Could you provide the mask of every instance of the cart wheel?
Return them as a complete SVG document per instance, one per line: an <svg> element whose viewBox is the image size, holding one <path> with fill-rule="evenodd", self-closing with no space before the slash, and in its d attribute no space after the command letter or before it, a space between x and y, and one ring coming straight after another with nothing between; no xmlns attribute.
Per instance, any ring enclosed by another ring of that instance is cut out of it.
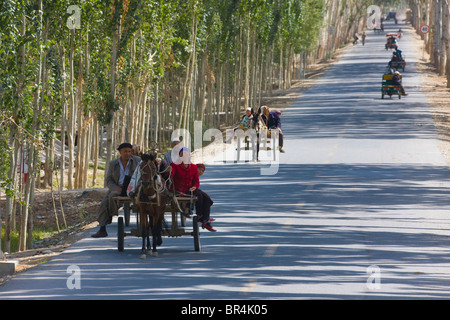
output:
<svg viewBox="0 0 450 320"><path fill-rule="evenodd" d="M118 220L118 230L117 234L118 240L118 250L119 252L123 252L124 250L124 222L123 217L119 217Z"/></svg>
<svg viewBox="0 0 450 320"><path fill-rule="evenodd" d="M130 205L129 203L125 203L123 208L124 212L125 222L125 226L129 227L130 218L130 214L131 208L130 210Z"/></svg>
<svg viewBox="0 0 450 320"><path fill-rule="evenodd" d="M194 248L196 252L202 251L201 250L200 243L200 239L199 226L197 221L196 220L196 216L194 216L193 219L193 230L194 244Z"/></svg>

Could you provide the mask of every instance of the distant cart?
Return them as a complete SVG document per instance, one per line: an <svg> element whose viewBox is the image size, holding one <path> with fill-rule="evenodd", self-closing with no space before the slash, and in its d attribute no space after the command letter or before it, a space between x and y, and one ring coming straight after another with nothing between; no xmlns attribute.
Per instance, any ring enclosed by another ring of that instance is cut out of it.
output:
<svg viewBox="0 0 450 320"><path fill-rule="evenodd" d="M383 77L382 82L382 86L381 90L382 94L382 100L387 94L391 99L393 94L394 95L398 95L398 97L400 100L402 95L401 86L393 84L393 80L392 79L394 75L392 74L384 74ZM400 76L400 81L401 79L401 74Z"/></svg>
<svg viewBox="0 0 450 320"><path fill-rule="evenodd" d="M396 13L395 11L391 11L387 14L386 19L387 21L391 19L395 19L396 17Z"/></svg>
<svg viewBox="0 0 450 320"><path fill-rule="evenodd" d="M400 61L390 61L388 65L388 67L395 70L402 69L402 71L404 71L406 67L406 63L404 59Z"/></svg>
<svg viewBox="0 0 450 320"><path fill-rule="evenodd" d="M396 49L398 48L397 39L397 34L386 34L387 40L387 41L385 45L385 49L387 50L392 49Z"/></svg>

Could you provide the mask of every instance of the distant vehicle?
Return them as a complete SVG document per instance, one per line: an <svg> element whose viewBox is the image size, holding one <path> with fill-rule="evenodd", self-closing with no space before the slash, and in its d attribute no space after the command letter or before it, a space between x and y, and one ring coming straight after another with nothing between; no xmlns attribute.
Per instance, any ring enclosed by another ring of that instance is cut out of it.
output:
<svg viewBox="0 0 450 320"><path fill-rule="evenodd" d="M390 11L386 17L386 21L387 20L393 19L396 20L396 12L394 11Z"/></svg>
<svg viewBox="0 0 450 320"><path fill-rule="evenodd" d="M395 85L393 82L393 78L394 74L390 73L388 73L383 75L382 82L382 86L381 90L382 96L381 98L384 99L385 95L389 95L390 99L393 95L398 95L398 99L401 99L402 94L401 91L401 86ZM401 75L399 76L400 80L402 79Z"/></svg>
<svg viewBox="0 0 450 320"><path fill-rule="evenodd" d="M385 48L386 50L391 49L396 49L398 48L397 39L397 35L395 34L387 34L386 37L387 37L387 41L385 45Z"/></svg>
<svg viewBox="0 0 450 320"><path fill-rule="evenodd" d="M406 63L404 59L403 59L399 61L390 61L388 64L388 66L390 69L397 70L401 68L402 70L403 71L404 71L406 67Z"/></svg>

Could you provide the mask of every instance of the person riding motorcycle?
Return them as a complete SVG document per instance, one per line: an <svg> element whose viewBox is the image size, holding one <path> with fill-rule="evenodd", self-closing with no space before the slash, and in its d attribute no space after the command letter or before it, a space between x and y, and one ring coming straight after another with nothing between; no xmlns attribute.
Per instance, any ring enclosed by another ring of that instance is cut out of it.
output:
<svg viewBox="0 0 450 320"><path fill-rule="evenodd" d="M400 87L401 89L401 93L403 96L407 96L407 95L402 84L401 77L401 75L399 71L395 71L392 80L393 84Z"/></svg>

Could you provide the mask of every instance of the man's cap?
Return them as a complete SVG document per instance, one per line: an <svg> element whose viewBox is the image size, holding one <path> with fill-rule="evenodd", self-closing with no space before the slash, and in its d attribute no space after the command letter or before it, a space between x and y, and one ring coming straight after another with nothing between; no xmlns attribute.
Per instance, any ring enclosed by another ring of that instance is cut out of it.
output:
<svg viewBox="0 0 450 320"><path fill-rule="evenodd" d="M118 148L116 149L120 151L122 148L128 148L132 149L132 145L129 143L125 142L125 143L120 144Z"/></svg>

